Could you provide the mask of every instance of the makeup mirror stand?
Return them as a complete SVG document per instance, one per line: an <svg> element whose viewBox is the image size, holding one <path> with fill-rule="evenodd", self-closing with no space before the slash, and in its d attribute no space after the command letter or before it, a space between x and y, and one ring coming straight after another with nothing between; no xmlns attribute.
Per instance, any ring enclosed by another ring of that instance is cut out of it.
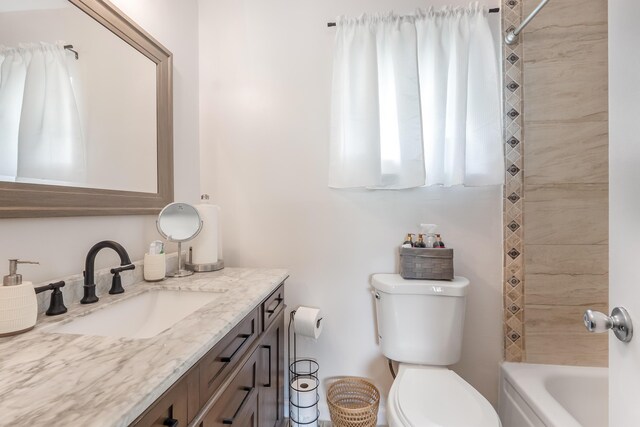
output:
<svg viewBox="0 0 640 427"><path fill-rule="evenodd" d="M172 277L179 278L189 276L193 274L194 274L194 272L189 270L184 269L184 257L182 251L182 242L177 242L178 246L178 268L176 272L170 275Z"/></svg>
<svg viewBox="0 0 640 427"><path fill-rule="evenodd" d="M180 278L192 275L194 271L186 270L182 250L182 243L189 241L196 237L202 229L203 222L197 210L192 205L185 203L171 203L164 208L160 213L156 222L157 228L162 237L171 242L178 244L178 268L176 272L171 274L167 274L167 277Z"/></svg>

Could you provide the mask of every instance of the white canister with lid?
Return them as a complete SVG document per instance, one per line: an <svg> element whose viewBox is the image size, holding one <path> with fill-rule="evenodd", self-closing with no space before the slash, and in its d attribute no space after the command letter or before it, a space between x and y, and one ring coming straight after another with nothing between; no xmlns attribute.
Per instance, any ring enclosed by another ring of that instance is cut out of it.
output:
<svg viewBox="0 0 640 427"><path fill-rule="evenodd" d="M143 268L144 280L152 282L164 280L166 273L166 259L164 251L164 244L160 241L155 241L151 243L149 253L145 254Z"/></svg>

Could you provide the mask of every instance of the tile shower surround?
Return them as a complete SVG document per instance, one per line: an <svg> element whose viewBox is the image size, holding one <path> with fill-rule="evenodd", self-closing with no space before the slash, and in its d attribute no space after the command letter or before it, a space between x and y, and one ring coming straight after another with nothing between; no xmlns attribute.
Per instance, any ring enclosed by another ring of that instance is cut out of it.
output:
<svg viewBox="0 0 640 427"><path fill-rule="evenodd" d="M561 2L550 2L529 25L517 44L503 47L504 94L506 174L504 200L504 340L506 361L601 366L607 366L607 336L586 333L581 321L583 311L588 307L607 312L608 272L608 216L607 4L606 0L565 0ZM540 1L536 0L505 0L502 4L502 24L503 34L520 23Z"/></svg>
<svg viewBox="0 0 640 427"><path fill-rule="evenodd" d="M524 229L525 301L524 314L525 358L527 362L595 366L608 366L608 334L588 334L582 323L582 314L587 307L608 313L608 29L606 0L565 0L551 2L528 27L523 50L524 104L523 119L526 141L524 148ZM537 5L537 0L524 0L522 13L527 14Z"/></svg>

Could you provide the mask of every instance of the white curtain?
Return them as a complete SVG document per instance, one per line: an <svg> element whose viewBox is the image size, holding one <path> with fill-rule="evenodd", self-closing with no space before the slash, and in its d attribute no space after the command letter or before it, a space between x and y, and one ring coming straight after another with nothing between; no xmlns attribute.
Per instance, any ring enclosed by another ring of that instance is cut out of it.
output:
<svg viewBox="0 0 640 427"><path fill-rule="evenodd" d="M334 67L332 97L332 133L330 157L330 187L371 187L404 188L424 185L424 168L421 127L418 70L415 27L412 20L390 15L383 17L363 17L359 19L340 19L338 26Z"/></svg>
<svg viewBox="0 0 640 427"><path fill-rule="evenodd" d="M26 73L26 64L22 54L16 49L0 48L0 166L0 180L14 180L17 174L18 152L18 135L24 88L24 80Z"/></svg>
<svg viewBox="0 0 640 427"><path fill-rule="evenodd" d="M500 95L497 54L487 15L488 11L476 4L466 8L447 8L440 10L418 11L415 16L403 17L393 15L338 19L333 74L329 186L336 188L360 187L394 189L417 187L427 185L493 185L503 183L504 165L501 138Z"/></svg>
<svg viewBox="0 0 640 427"><path fill-rule="evenodd" d="M86 172L85 150L77 105L67 62L67 54L62 44L37 43L25 45L15 48L0 49L0 56L4 57L0 71L0 152L0 175L9 175L13 173L17 180L40 180L66 182L81 182Z"/></svg>

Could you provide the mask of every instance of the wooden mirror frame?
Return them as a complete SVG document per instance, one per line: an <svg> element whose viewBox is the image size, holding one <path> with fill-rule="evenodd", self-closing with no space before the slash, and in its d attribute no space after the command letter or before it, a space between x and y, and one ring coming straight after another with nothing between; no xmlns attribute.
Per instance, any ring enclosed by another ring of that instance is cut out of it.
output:
<svg viewBox="0 0 640 427"><path fill-rule="evenodd" d="M157 110L157 192L153 193L33 184L10 182L0 182L0 218L56 217L67 216L135 215L158 214L164 206L173 201L173 132L172 53L163 46L116 7L107 0L67 0L70 2L156 64ZM118 165L112 165L115 171Z"/></svg>

